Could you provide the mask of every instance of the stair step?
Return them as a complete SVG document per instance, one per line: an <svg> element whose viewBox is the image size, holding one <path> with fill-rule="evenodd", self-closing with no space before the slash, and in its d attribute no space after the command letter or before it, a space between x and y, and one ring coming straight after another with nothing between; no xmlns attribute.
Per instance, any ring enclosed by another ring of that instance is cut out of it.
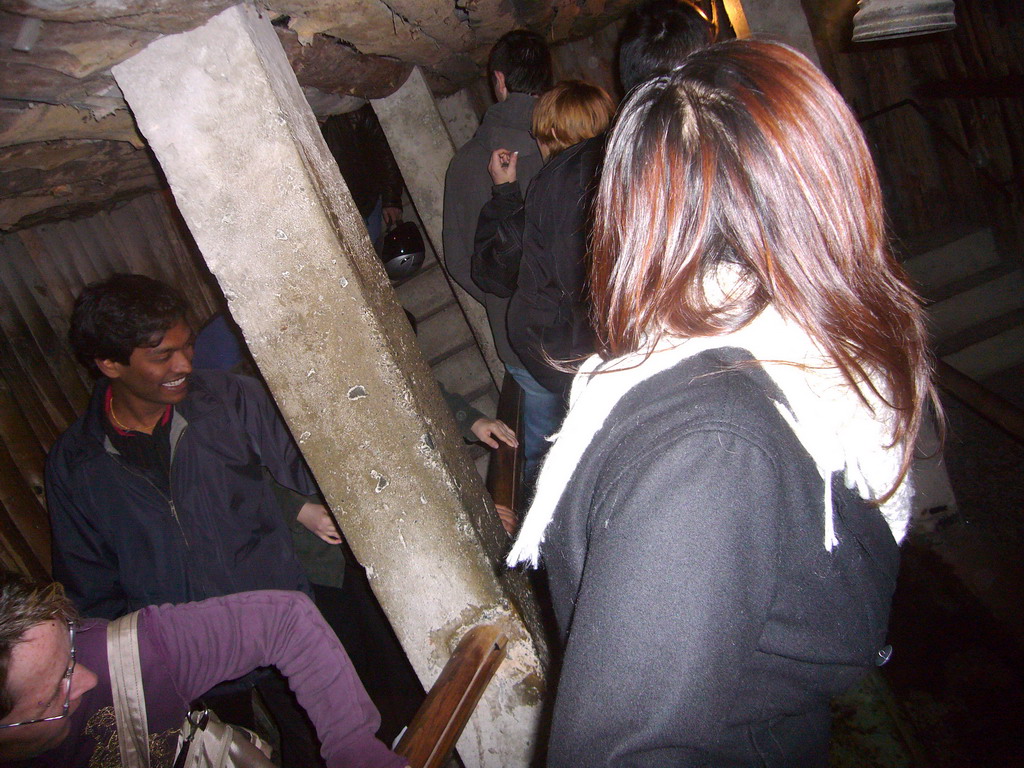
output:
<svg viewBox="0 0 1024 768"><path fill-rule="evenodd" d="M453 296L440 266L436 261L428 261L416 275L396 287L396 294L402 306L414 315L418 320L451 300Z"/></svg>
<svg viewBox="0 0 1024 768"><path fill-rule="evenodd" d="M417 317L417 322L425 322L436 316L438 314L447 310L452 307L458 307L458 302L453 296L449 301L426 311L422 315ZM465 325L465 320L463 320L463 325Z"/></svg>
<svg viewBox="0 0 1024 768"><path fill-rule="evenodd" d="M489 418L494 418L496 413L497 405L496 399L493 395L493 387L488 386L481 393L470 393L471 397L470 404Z"/></svg>
<svg viewBox="0 0 1024 768"><path fill-rule="evenodd" d="M936 342L940 346L955 334L1011 312L1024 306L1024 271L1015 270L932 305L928 309L929 324L933 330Z"/></svg>
<svg viewBox="0 0 1024 768"><path fill-rule="evenodd" d="M418 340L425 357L434 364L468 345L475 343L457 303L452 301L442 311L431 313L424 319L418 321Z"/></svg>
<svg viewBox="0 0 1024 768"><path fill-rule="evenodd" d="M493 386L487 368L482 364L479 351L474 344L464 349L431 367L436 378L440 381L451 391L465 396L470 395L467 399L475 399L472 395L482 389Z"/></svg>
<svg viewBox="0 0 1024 768"><path fill-rule="evenodd" d="M963 278L949 283L923 296L930 305L940 303L959 294L965 293L977 287L999 279L1019 269L1009 264L1000 263L969 275Z"/></svg>
<svg viewBox="0 0 1024 768"><path fill-rule="evenodd" d="M462 353L467 350L476 349L475 341L471 339L463 339L448 349L435 356L428 359L429 366L434 369L443 364L449 359Z"/></svg>
<svg viewBox="0 0 1024 768"><path fill-rule="evenodd" d="M494 417L496 413L497 409L496 391L488 375L487 380L476 388L468 392L463 395L473 406L490 417Z"/></svg>
<svg viewBox="0 0 1024 768"><path fill-rule="evenodd" d="M1024 360L1017 365L1010 367L985 379L981 383L987 388L1020 408L1024 409L1024 370Z"/></svg>
<svg viewBox="0 0 1024 768"><path fill-rule="evenodd" d="M1002 261L996 248L992 231L987 228L976 230L931 250L912 257L903 262L904 267L912 277L915 283L925 295L938 291L945 285L961 280L970 275L998 265Z"/></svg>
<svg viewBox="0 0 1024 768"><path fill-rule="evenodd" d="M485 451L482 455L477 456L474 461L476 469L482 480L486 481L489 464L491 456L491 451Z"/></svg>
<svg viewBox="0 0 1024 768"><path fill-rule="evenodd" d="M940 344L936 345L935 352L936 356L944 358L1017 326L1024 325L1024 306L1012 311L970 327L947 338Z"/></svg>
<svg viewBox="0 0 1024 768"><path fill-rule="evenodd" d="M1024 326L1017 326L942 358L943 360L966 375L978 381L994 376L1007 369L1024 363Z"/></svg>

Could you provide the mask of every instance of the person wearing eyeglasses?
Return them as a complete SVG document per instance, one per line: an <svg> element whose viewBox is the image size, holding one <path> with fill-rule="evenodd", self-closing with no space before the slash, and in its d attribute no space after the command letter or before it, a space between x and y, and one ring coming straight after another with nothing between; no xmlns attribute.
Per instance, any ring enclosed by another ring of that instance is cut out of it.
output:
<svg viewBox="0 0 1024 768"><path fill-rule="evenodd" d="M329 768L401 768L408 763L374 737L381 720L362 686L345 651L308 597L299 592L263 591L237 594L190 604L151 606L139 612L139 647L149 729L152 768L172 766L179 728L192 700L223 680L234 679L260 666L277 666L312 720L322 744L321 753ZM58 583L37 581L6 570L0 572L0 762L5 766L80 768L120 764L107 655L106 619L80 619Z"/></svg>
<svg viewBox="0 0 1024 768"><path fill-rule="evenodd" d="M0 758L7 760L14 757L25 756L54 749L68 737L70 723L69 715L73 702L76 710L82 695L96 687L98 679L95 673L84 667L76 671L76 654L75 637L78 621L67 617L45 618L28 626L10 648L8 637L34 619L38 609L22 620L9 625L6 620L1 631L5 662L0 673L6 679L1 708L9 710L0 725ZM47 601L37 607L43 608Z"/></svg>

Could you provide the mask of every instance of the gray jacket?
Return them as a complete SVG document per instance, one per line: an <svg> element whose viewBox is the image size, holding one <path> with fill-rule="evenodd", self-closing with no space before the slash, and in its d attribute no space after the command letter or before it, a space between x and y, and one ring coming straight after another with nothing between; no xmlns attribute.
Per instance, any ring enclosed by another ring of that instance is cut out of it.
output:
<svg viewBox="0 0 1024 768"><path fill-rule="evenodd" d="M452 278L471 295L485 306L498 355L507 366L524 367L510 346L506 326L508 299L486 294L473 282L469 271L479 212L491 196L492 182L487 169L491 154L495 149L503 148L518 152L517 173L520 189L524 193L543 163L538 147L530 132L535 96L512 92L505 101L492 105L487 111L474 137L456 152L448 168L445 185L443 232L444 262Z"/></svg>

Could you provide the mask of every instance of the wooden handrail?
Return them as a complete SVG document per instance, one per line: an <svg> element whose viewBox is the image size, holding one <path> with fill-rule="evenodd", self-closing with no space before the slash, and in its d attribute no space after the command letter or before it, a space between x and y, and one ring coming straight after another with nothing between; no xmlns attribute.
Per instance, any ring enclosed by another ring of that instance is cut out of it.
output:
<svg viewBox="0 0 1024 768"><path fill-rule="evenodd" d="M506 655L508 638L497 625L478 625L470 630L461 640L394 750L409 760L411 768L437 768L447 760L484 691Z"/></svg>
<svg viewBox="0 0 1024 768"><path fill-rule="evenodd" d="M495 504L509 508L515 513L519 512L523 457L522 426L522 391L511 375L506 375L500 393L496 417L509 425L520 439L519 448L513 449L502 442L492 455L487 474L486 486Z"/></svg>
<svg viewBox="0 0 1024 768"><path fill-rule="evenodd" d="M941 360L936 360L937 383L945 390L992 423L1001 428L1018 441L1024 443L1024 411L953 367Z"/></svg>

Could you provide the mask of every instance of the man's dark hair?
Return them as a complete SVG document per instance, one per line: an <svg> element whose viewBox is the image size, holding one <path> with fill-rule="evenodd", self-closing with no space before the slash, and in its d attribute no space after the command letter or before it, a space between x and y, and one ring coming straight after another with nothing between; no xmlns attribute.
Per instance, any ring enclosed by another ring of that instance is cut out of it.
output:
<svg viewBox="0 0 1024 768"><path fill-rule="evenodd" d="M7 687L10 659L13 648L22 641L25 633L35 625L52 620L62 621L76 616L75 610L64 594L62 586L56 582L47 582L30 578L6 569L0 569L0 718L7 716L16 703L11 698Z"/></svg>
<svg viewBox="0 0 1024 768"><path fill-rule="evenodd" d="M142 275L130 274L116 274L106 280L86 286L76 300L70 320L69 341L77 360L95 375L99 373L95 359L107 359L127 365L133 350L138 347L154 346L160 343L164 333L185 317L188 310L187 302L176 289L164 283Z"/></svg>
<svg viewBox="0 0 1024 768"><path fill-rule="evenodd" d="M691 53L714 42L715 29L694 6L684 0L649 0L630 11L619 37L618 62L620 82L625 92L655 75L670 71L680 64Z"/></svg>
<svg viewBox="0 0 1024 768"><path fill-rule="evenodd" d="M550 87L552 79L552 65L550 52L544 39L539 34L524 30L514 30L507 33L497 40L490 52L488 62L488 76L493 81L494 72L503 72L505 79L505 86L510 93L514 92L537 95Z"/></svg>

